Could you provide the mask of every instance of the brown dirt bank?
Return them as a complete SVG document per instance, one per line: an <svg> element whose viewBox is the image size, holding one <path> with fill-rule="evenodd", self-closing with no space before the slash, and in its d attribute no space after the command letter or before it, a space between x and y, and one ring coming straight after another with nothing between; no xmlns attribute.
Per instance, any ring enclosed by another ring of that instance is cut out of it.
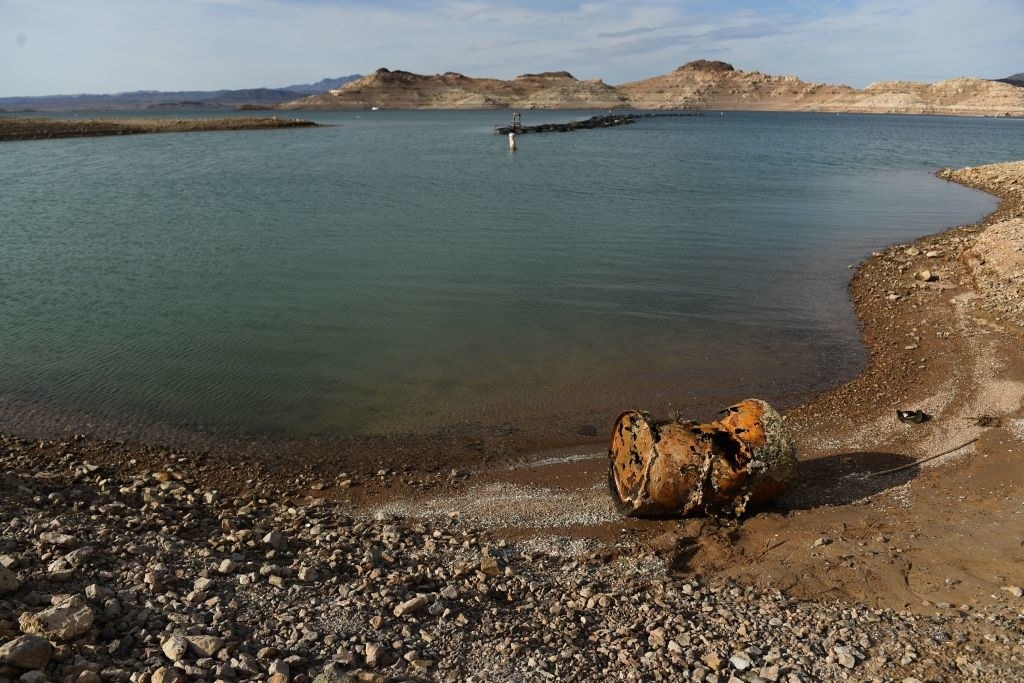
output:
<svg viewBox="0 0 1024 683"><path fill-rule="evenodd" d="M89 119L78 120L70 119L54 119L39 117L0 117L0 141L30 140L60 138L141 134L152 133L242 130L281 128L310 127L319 125L311 121L273 117L232 117L201 119Z"/></svg>

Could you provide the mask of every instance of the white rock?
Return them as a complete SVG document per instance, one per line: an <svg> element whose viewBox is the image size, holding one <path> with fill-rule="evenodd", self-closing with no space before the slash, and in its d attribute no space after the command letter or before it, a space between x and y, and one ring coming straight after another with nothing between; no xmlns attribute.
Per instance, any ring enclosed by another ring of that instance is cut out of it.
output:
<svg viewBox="0 0 1024 683"><path fill-rule="evenodd" d="M163 653L172 663L180 660L184 655L188 648L188 642L183 635L176 633L168 637L161 646Z"/></svg>
<svg viewBox="0 0 1024 683"><path fill-rule="evenodd" d="M66 581L74 575L74 568L63 558L59 558L48 564L47 571L49 580L59 582Z"/></svg>
<svg viewBox="0 0 1024 683"><path fill-rule="evenodd" d="M224 642L222 638L216 636L200 635L194 636L185 636L192 651L200 657L212 657L224 646Z"/></svg>
<svg viewBox="0 0 1024 683"><path fill-rule="evenodd" d="M396 617L401 617L407 614L411 614L423 608L426 604L426 599L420 596L418 596L399 604L399 605L394 608L393 612Z"/></svg>
<svg viewBox="0 0 1024 683"><path fill-rule="evenodd" d="M87 632L92 625L94 617L93 611L80 596L73 596L56 606L52 607L35 614L23 613L18 621L23 633L39 635L51 640L62 641L69 641Z"/></svg>
<svg viewBox="0 0 1024 683"><path fill-rule="evenodd" d="M153 673L151 680L152 683L184 683L186 679L185 675L180 671L173 667L162 667Z"/></svg>
<svg viewBox="0 0 1024 683"><path fill-rule="evenodd" d="M229 558L225 558L218 567L218 571L222 574L231 574L237 569L238 565L236 562Z"/></svg>
<svg viewBox="0 0 1024 683"><path fill-rule="evenodd" d="M1024 588L1017 586L1003 586L1002 589L1003 590L1018 598L1024 596Z"/></svg>
<svg viewBox="0 0 1024 683"><path fill-rule="evenodd" d="M735 669L739 671L743 671L751 666L751 660L746 655L739 653L730 656L730 662Z"/></svg>
<svg viewBox="0 0 1024 683"><path fill-rule="evenodd" d="M75 545L75 537L67 534L63 534L56 532L44 532L39 536L40 540L52 545L63 547L71 547Z"/></svg>

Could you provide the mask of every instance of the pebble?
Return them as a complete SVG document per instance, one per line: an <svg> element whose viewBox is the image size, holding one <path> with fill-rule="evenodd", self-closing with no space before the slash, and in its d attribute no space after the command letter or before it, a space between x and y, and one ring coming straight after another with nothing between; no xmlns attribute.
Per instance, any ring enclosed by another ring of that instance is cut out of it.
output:
<svg viewBox="0 0 1024 683"><path fill-rule="evenodd" d="M172 458L156 471L169 473L164 481L107 467L85 470L80 456L0 435L0 566L17 576L0 598L0 678L56 681L148 683L255 680L312 683L402 680L658 680L802 682L846 678L890 680L901 657L936 680L1012 681L1020 667L1013 650L1020 618L1006 601L927 617L829 601L797 601L777 591L677 574L664 555L637 545L622 545L616 559L607 559L597 541L571 541L557 537L495 542L494 533L459 518L354 517L329 502L305 507L268 500L255 493L214 495L183 483ZM59 583L49 578L55 561L88 548L59 569L69 574ZM43 473L47 476L10 476L10 472ZM813 543L820 548L832 541L824 535Z"/></svg>

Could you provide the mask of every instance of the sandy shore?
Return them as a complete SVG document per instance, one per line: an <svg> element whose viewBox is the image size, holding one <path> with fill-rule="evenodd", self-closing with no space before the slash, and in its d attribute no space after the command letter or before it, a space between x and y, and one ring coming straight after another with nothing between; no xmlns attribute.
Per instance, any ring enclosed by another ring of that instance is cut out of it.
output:
<svg viewBox="0 0 1024 683"><path fill-rule="evenodd" d="M154 133L216 131L306 127L318 126L314 122L290 118L268 117L233 117L198 119L133 118L129 119L54 119L42 117L0 117L0 141L7 141L96 136L129 135Z"/></svg>
<svg viewBox="0 0 1024 683"><path fill-rule="evenodd" d="M323 463L291 472L263 465L80 438L62 441L6 436L0 442L0 682L40 671L33 680L320 680L620 680L787 681L838 680L1013 680L1024 665L1024 162L940 172L941 177L999 195L1002 203L985 221L880 250L860 265L849 287L871 358L862 376L785 414L801 451L801 482L774 507L738 520L622 520L605 489L606 460L600 446L536 454L530 461L480 467L337 472ZM907 425L894 418L896 409L923 409L931 419Z"/></svg>

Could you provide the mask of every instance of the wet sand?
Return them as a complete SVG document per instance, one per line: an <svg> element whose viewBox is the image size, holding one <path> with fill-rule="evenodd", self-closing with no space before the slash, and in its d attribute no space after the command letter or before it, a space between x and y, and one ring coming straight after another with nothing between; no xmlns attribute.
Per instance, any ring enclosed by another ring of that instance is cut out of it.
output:
<svg viewBox="0 0 1024 683"><path fill-rule="evenodd" d="M308 127L318 126L314 122L290 118L266 117L233 117L198 119L127 118L123 119L54 119L42 117L0 117L0 141L34 140L41 139L145 134L154 133L218 131Z"/></svg>

